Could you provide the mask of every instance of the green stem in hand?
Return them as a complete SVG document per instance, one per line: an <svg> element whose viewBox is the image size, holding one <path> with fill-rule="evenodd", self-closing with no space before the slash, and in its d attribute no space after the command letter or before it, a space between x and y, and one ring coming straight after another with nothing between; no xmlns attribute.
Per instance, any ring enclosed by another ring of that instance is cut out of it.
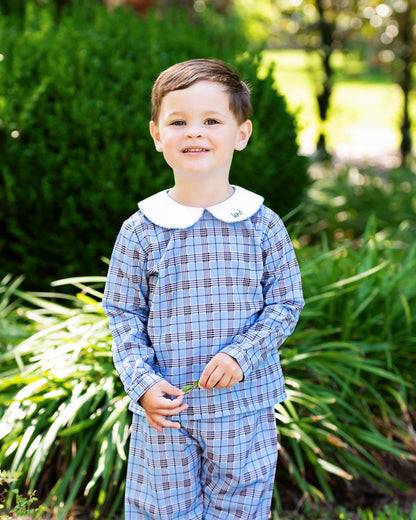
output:
<svg viewBox="0 0 416 520"><path fill-rule="evenodd" d="M199 388L199 380L197 380L192 383L194 384L189 385L185 385L182 389L182 393L183 391L185 395L186 394L190 392L190 391L194 389Z"/></svg>

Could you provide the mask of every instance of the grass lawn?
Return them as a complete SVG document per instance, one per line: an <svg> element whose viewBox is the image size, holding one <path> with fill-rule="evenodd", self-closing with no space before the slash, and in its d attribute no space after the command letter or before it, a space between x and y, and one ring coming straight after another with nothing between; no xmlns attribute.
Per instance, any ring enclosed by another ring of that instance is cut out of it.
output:
<svg viewBox="0 0 416 520"><path fill-rule="evenodd" d="M341 157L358 157L364 159L397 152L400 145L400 125L402 105L402 95L398 85L376 75L366 74L361 63L353 59L342 62L339 56L336 63L337 71L337 79L335 83L328 115L328 120L325 126L328 150L336 153ZM320 126L315 94L319 86L320 76L319 59L316 54L309 54L301 50L267 51L264 56L265 66L272 62L276 62L276 82L280 91L286 98L290 111L296 115L299 128L299 141L302 152L309 154L314 152ZM416 92L412 92L411 101L411 117L416 121ZM414 144L416 141L416 127L412 135Z"/></svg>

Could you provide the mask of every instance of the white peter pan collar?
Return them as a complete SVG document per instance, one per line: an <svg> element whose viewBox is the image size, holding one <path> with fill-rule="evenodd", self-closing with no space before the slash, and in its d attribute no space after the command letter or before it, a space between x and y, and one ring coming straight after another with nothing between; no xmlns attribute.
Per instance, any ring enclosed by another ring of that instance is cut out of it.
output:
<svg viewBox="0 0 416 520"><path fill-rule="evenodd" d="M181 229L189 227L195 224L202 216L205 209L218 219L228 223L243 221L256 213L262 204L264 199L259 195L238 186L234 186L234 192L229 198L222 202L212 206L205 208L187 206L180 204L172 199L168 194L169 189L162 191L138 203L139 208L150 221L159 226L170 229Z"/></svg>

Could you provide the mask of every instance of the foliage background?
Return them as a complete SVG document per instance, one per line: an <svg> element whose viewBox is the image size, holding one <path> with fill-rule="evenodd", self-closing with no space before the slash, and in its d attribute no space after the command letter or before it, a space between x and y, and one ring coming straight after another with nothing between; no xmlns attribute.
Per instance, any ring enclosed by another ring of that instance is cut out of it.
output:
<svg viewBox="0 0 416 520"><path fill-rule="evenodd" d="M298 155L294 117L288 113L283 97L276 92L271 69L260 79L257 74L259 59L258 54L242 51L250 47L241 35L239 20L232 18L224 21L212 14L190 25L185 11L168 11L160 18L150 14L145 20L124 10L108 11L96 2L85 1L74 3L60 14L59 24L50 8L36 9L29 2L22 29L5 16L1 25L0 100L0 197L3 202L0 208L0 225L3 231L0 243L2 262L0 274L26 274L26 287L39 289L52 280L86 271L105 274L105 267L99 258L110 255L115 238L123 220L137 210L137 201L172 185L172 176L161 155L155 151L148 130L151 87L159 72L177 61L203 56L214 56L236 65L252 88L255 111L253 117L254 133L243 157L237 154L231 175L231 182L265 194L269 204L283 215L298 204L307 181L307 161Z"/></svg>
<svg viewBox="0 0 416 520"><path fill-rule="evenodd" d="M363 231L357 222L355 236L332 245L336 231L329 229L320 236L312 231L315 222L314 213L324 211L325 199L319 196L328 180L317 181L305 200L311 210L311 222L297 222L297 232L291 227L302 273L306 304L296 331L282 348L282 363L286 376L288 399L276 408L281 445L275 512L303 503L308 519L316 518L313 504L335 500L347 507L358 487L360 497L382 492L404 497L407 486L416 484L411 472L416 458L412 430L415 419L414 348L416 341L412 319L416 305L416 282L412 276L416 265L416 248L407 246L408 230L385 229L382 222L370 214L366 201L372 190L371 175L365 174L367 182L356 202L366 223ZM77 504L95 512L95 517L111 519L119 510L123 494L129 424L128 403L112 364L107 320L100 307L102 277L86 277L53 283L56 288L71 284L78 290L77 296L63 293L36 294L20 291L19 280L4 280L0 288L0 328L2 379L0 386L0 466L21 474L17 484L23 491L37 489L46 507L61 519ZM352 189L353 171L337 174L326 202L329 213L333 194L339 199ZM391 199L387 184L380 187L378 194L381 203ZM305 236L314 238L315 245L299 247ZM394 466L384 464L389 458L398 462ZM403 197L404 205L412 203Z"/></svg>
<svg viewBox="0 0 416 520"><path fill-rule="evenodd" d="M136 200L169 184L170 175L146 134L151 83L161 69L179 59L213 53L235 64L252 84L258 131L250 148L236 158L233 181L268 195L268 202L284 215L300 261L307 304L296 331L281 351L290 398L276 409L280 432L281 456L273 512L275 519L291 508L288 518L390 520L413 519L415 495L415 387L414 383L416 287L414 275L416 215L414 163L380 171L330 162L312 164L307 176L305 158L298 157L293 116L287 115L284 100L271 88L277 73L268 70L263 57L241 29L241 22L265 30L254 15L243 20L229 11L226 17L206 8L199 12L174 11L142 20L125 11L108 12L89 1L55 10L62 2L22 2L5 2L11 10L25 6L20 18L1 18L0 63L0 175L0 220L6 231L0 239L2 257L16 274L26 270L27 281L41 292L22 291L22 277L4 276L0 286L0 468L18 472L16 484L23 494L36 488L47 509L61 519L80 511L93 518L118 518L122 498L128 433L127 402L111 361L111 338L100 305L103 276L92 276L53 283L56 289L48 290L47 281L74 268L76 275L104 273L105 267L98 257L109 252L121 220L135 209ZM374 60L380 53L374 25L348 2L324 2L326 22L335 21L337 53L331 53L332 64L339 63L333 82L346 73L384 82L389 63ZM318 94L324 75L317 9L312 0L278 3L288 8L284 20L286 44L316 49L313 55L302 54L311 92ZM375 1L365 3L381 18L383 32L393 22L399 2L385 2L393 7L388 17L377 14ZM373 515L372 511L347 513L354 505L381 507L385 501L400 503ZM305 79L298 76L289 85L288 97L295 100ZM270 25L266 30L270 47L284 35ZM366 31L341 31L360 16ZM108 245L103 247L104 231L108 231Z"/></svg>

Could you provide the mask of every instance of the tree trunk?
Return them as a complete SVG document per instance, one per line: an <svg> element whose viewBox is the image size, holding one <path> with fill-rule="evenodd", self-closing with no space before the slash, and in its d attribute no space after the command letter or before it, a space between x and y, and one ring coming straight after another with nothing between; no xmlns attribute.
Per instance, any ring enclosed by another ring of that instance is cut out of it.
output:
<svg viewBox="0 0 416 520"><path fill-rule="evenodd" d="M403 107L403 111L401 127L401 141L400 148L403 165L412 151L411 124L409 113L409 99L412 88L412 83L413 47L415 43L413 40L413 21L409 4L407 11L403 14L400 26L402 36L402 49L403 73L400 79L399 84L402 91L404 100Z"/></svg>
<svg viewBox="0 0 416 520"><path fill-rule="evenodd" d="M321 50L321 56L324 75L322 85L322 90L317 96L318 105L321 122L325 122L327 118L327 114L330 102L330 98L332 93L332 84L333 70L330 63L332 54L333 42L333 25L325 20L325 13L324 0L316 0L317 7L319 14L319 28L321 36L322 45ZM328 154L326 147L326 142L325 133L321 130L317 145L318 152L326 158Z"/></svg>
<svg viewBox="0 0 416 520"><path fill-rule="evenodd" d="M403 114L401 128L401 143L400 148L402 159L402 165L406 160L410 154L412 149L411 128L411 124L409 114L409 96L411 89L412 85L411 68L411 64L410 60L406 62L403 80L400 85L404 95L404 99Z"/></svg>

